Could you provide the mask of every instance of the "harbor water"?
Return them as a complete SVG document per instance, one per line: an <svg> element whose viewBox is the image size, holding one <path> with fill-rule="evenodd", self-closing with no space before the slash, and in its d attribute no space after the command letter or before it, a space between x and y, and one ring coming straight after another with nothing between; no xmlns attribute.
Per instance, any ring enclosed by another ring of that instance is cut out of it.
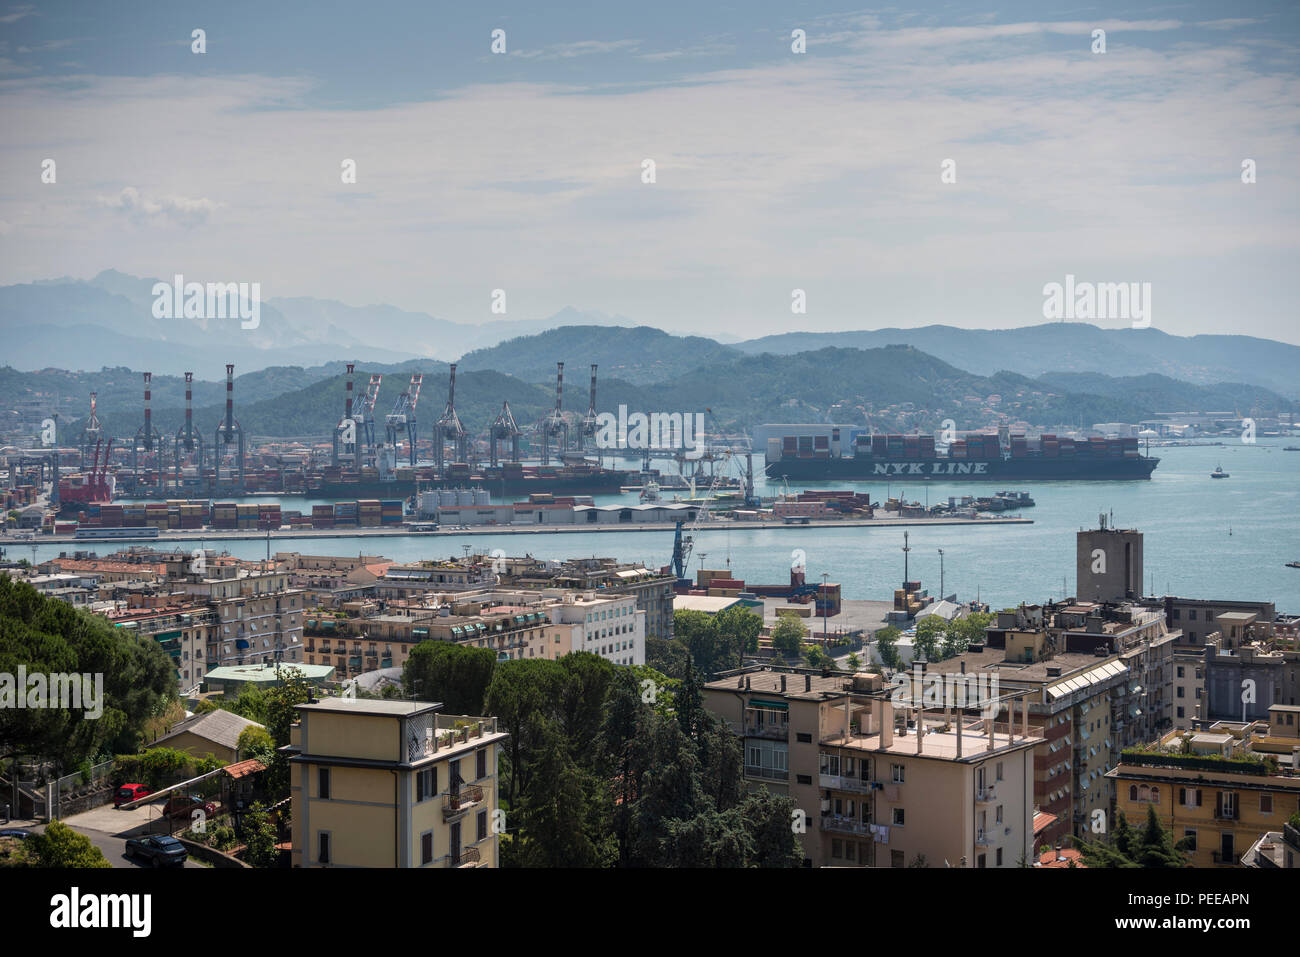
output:
<svg viewBox="0 0 1300 957"><path fill-rule="evenodd" d="M934 594L939 593L942 548L944 591L963 600L978 597L995 607L1060 598L1074 593L1076 531L1096 525L1100 513L1112 514L1115 526L1144 531L1144 592L1202 598L1272 600L1282 612L1300 613L1300 570L1284 564L1300 559L1300 452L1282 451L1296 440L1268 440L1255 444L1152 449L1162 460L1149 481L1022 482L1037 504L1022 513L1033 525L953 526L910 529L909 572ZM783 582L796 555L805 556L809 581L820 581L823 573L842 585L845 598L888 599L905 576L902 528L817 528L794 526L756 529L739 526L734 530L697 532L690 567L731 568L734 577L756 584ZM344 554L361 551L403 561L492 551L559 559L583 556L608 556L658 567L669 563L673 533L611 532L332 539L273 538L270 550ZM853 488L881 501L890 495L933 504L953 495L988 495L1003 488L971 482L849 483L797 483L790 488ZM29 545L0 539L12 558L50 558L78 547L70 545ZM238 557L265 557L264 541L239 541L214 545ZM307 510L319 500L285 496L282 508ZM636 492L594 497L597 504L638 501ZM768 497L780 491L758 476L755 491ZM104 556L120 546L97 542L86 546ZM1215 482L1209 475L1220 463L1231 478ZM244 501L275 501L261 496Z"/></svg>

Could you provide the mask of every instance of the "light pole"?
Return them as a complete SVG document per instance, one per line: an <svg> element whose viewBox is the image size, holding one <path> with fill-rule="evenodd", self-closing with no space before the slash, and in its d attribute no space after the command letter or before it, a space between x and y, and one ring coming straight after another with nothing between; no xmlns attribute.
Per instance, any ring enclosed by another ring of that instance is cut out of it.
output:
<svg viewBox="0 0 1300 957"><path fill-rule="evenodd" d="M944 550L940 547L937 551L940 558L941 570L940 600L944 600L946 596L944 592Z"/></svg>

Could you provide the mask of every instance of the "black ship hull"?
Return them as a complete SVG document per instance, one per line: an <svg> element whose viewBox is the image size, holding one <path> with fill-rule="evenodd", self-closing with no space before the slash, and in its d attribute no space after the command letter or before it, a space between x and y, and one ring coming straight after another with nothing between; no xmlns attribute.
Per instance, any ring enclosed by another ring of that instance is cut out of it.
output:
<svg viewBox="0 0 1300 957"><path fill-rule="evenodd" d="M861 457L836 458L786 457L767 463L765 473L768 478L804 481L890 481L894 480L973 481L1010 481L1149 480L1160 458L1145 456L1084 456L1052 457L1036 456L970 460L942 458L918 459Z"/></svg>

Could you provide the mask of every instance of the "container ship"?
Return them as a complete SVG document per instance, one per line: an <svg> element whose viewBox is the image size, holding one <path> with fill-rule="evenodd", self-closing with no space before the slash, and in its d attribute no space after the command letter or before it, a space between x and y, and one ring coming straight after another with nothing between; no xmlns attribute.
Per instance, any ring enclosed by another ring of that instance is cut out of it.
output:
<svg viewBox="0 0 1300 957"><path fill-rule="evenodd" d="M1004 428L995 433L966 433L946 446L937 445L934 435L864 434L856 436L850 454L841 454L839 430L834 428L829 435L785 436L769 440L765 473L769 478L807 481L921 479L948 481L1058 480L1148 480L1160 459L1139 453L1138 438L1068 438L1046 433L1033 438Z"/></svg>

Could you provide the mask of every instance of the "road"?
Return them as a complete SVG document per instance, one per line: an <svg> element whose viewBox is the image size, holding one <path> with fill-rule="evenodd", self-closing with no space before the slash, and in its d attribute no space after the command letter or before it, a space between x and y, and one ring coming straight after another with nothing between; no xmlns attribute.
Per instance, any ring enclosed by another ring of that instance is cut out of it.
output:
<svg viewBox="0 0 1300 957"><path fill-rule="evenodd" d="M152 865L126 856L125 851L126 838L84 828L77 828L78 832L90 839L92 843L102 851L104 855L115 868L148 867ZM188 858L183 865L186 868L202 868L207 866Z"/></svg>

